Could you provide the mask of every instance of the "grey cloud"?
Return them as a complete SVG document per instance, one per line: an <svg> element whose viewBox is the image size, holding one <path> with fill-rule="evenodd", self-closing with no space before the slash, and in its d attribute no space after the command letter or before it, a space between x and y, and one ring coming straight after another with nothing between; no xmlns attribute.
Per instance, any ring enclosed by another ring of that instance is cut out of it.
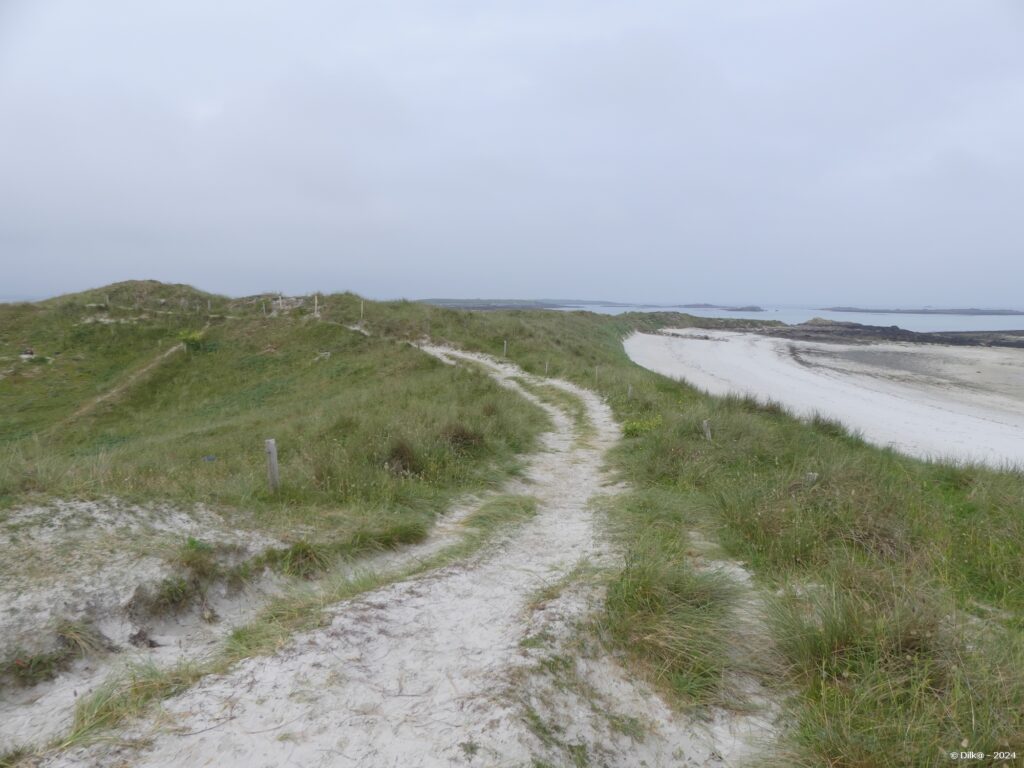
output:
<svg viewBox="0 0 1024 768"><path fill-rule="evenodd" d="M603 297L620 300L1020 305L1024 266L1018 209L1024 170L1024 8L1011 0L915 3L782 0L778 2L379 2L174 2L7 0L0 13L0 296L45 295L131 277L156 277L234 294L260 290L356 290L375 296Z"/></svg>

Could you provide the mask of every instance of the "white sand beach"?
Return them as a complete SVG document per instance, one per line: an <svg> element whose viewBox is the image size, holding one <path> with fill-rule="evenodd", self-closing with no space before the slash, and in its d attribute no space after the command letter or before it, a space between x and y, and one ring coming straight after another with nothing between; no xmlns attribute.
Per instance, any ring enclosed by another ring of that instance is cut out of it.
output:
<svg viewBox="0 0 1024 768"><path fill-rule="evenodd" d="M872 442L924 458L986 463L991 466L1024 465L1024 349L964 347L909 343L841 344L803 342L748 333L687 329L631 336L624 345L628 354L639 365L718 395L736 393L777 401L801 417L818 413L840 421Z"/></svg>

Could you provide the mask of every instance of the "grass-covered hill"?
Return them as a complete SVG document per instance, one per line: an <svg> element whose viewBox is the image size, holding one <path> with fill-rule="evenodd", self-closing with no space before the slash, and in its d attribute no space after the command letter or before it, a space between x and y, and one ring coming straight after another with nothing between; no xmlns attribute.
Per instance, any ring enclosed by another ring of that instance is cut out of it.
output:
<svg viewBox="0 0 1024 768"><path fill-rule="evenodd" d="M270 295L230 301L182 286L129 282L37 303L0 305L0 502L8 506L51 496L194 502L259 511L283 528L298 520L314 527L340 527L351 537L399 518L424 529L431 516L458 492L493 485L515 468L517 455L529 449L546 422L540 412L477 372L446 366L401 341L362 334L339 324L358 310L358 299L349 295L328 297L322 315L313 317L313 300L280 302ZM278 440L282 490L271 496L266 481L264 439ZM23 359L21 353L30 347L36 357Z"/></svg>
<svg viewBox="0 0 1024 768"><path fill-rule="evenodd" d="M713 398L631 364L620 341L632 331L699 322L678 313L606 316L582 312L524 311L468 312L408 302L365 303L365 336L346 327L360 320L361 299L350 294L320 296L320 317L313 317L313 300L274 302L270 296L231 300L172 285L126 284L40 303L0 306L0 495L7 506L47 495L157 498L262 510L267 519L316 526L344 539L379 519L426 521L459 490L494 482L513 468L516 454L530 448L544 421L538 412L473 371L445 367L402 342L424 337L470 349L508 357L528 371L567 378L602 394L623 426L624 438L612 461L633 489L608 513L628 552L620 571L610 576L603 635L681 707L726 699L733 672L752 670L777 689L785 709L780 765L895 766L944 764L952 749L994 750L1024 746L1024 478L1020 473L926 463L866 444L829 420L799 421L777 407L748 400ZM729 644L732 591L693 570L687 542L699 530L752 571L767 603L769 641L746 659ZM281 448L284 491L273 498L265 491L263 438L276 437ZM38 358L22 361L17 353L32 345ZM703 420L712 424L713 440L704 437ZM183 349L159 358L180 341ZM731 321L700 321L725 328Z"/></svg>

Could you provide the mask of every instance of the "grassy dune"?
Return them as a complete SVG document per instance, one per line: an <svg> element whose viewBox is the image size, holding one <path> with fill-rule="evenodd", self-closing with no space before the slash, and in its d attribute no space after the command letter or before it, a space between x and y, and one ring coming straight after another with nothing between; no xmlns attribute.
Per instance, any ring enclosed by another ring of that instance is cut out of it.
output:
<svg viewBox="0 0 1024 768"><path fill-rule="evenodd" d="M507 340L509 358L530 372L563 377L602 393L623 425L625 437L612 461L634 488L608 513L629 554L610 586L604 621L608 640L626 650L635 667L683 705L722 699L730 670L757 668L786 703L788 724L777 758L781 765L894 766L940 764L950 749L1024 748L1024 504L1024 476L985 469L925 463L865 444L828 420L805 421L749 400L712 398L631 364L620 342L631 331L698 323L694 317L670 314L610 316L540 311L465 312L405 302L365 304L366 338L341 327L360 320L360 299L349 294L324 297L320 320L310 319L311 301L267 319L263 297L235 301L189 294L137 299L129 288L120 308L88 309L74 296L41 305L0 307L1 355L11 358L28 339L54 363L0 362L16 369L0 382L5 423L0 443L0 493L8 506L41 494L105 495L196 501L255 509L267 526L308 527L334 541L347 541L385 520L425 520L458 490L495 482L544 425L541 415L474 372L442 366L398 341L422 337L500 356ZM687 548L694 531L703 531L749 567L768 597L770 653L737 659L720 640L731 632L732 590L692 569ZM76 409L187 333L194 348L170 358L120 396L77 418ZM279 498L264 491L262 438L278 438L285 486ZM78 325L90 311L127 315L176 301L181 311L131 323ZM713 440L703 436L704 419L712 424ZM725 328L731 321L700 321Z"/></svg>
<svg viewBox="0 0 1024 768"><path fill-rule="evenodd" d="M585 313L517 312L467 314L413 305L374 308L374 323L389 333L415 335L429 327L432 337L500 355L506 338L511 359L529 371L563 376L604 394L627 435L614 457L617 468L636 488L610 514L630 549L624 568L611 585L607 619L610 631L642 671L685 703L717 697L731 667L756 665L788 698L788 728L778 751L781 765L880 766L932 765L946 762L948 750L964 748L986 751L1024 746L1024 561L1018 548L1024 539L1024 478L1018 473L926 463L869 445L827 420L800 421L776 407L748 400L712 398L631 364L619 340L634 330L699 322L682 315L599 316ZM770 596L771 658L730 659L719 638L729 630L728 589L692 571L684 551L692 530L707 530L751 569ZM713 441L704 439L701 423L711 421Z"/></svg>
<svg viewBox="0 0 1024 768"><path fill-rule="evenodd" d="M540 411L476 371L447 366L402 342L360 334L298 307L265 317L263 299L231 302L156 284L135 303L132 289L101 290L34 305L0 305L0 365L13 369L0 382L0 405L5 415L0 440L0 503L11 506L52 496L207 503L225 512L245 508L246 520L286 539L325 541L341 549L368 542L421 537L432 519L459 492L498 485L517 465L517 456L531 449L547 418ZM264 438L277 439L282 488L271 495L266 482ZM36 349L38 360L21 362L16 355L25 345ZM110 293L110 305L86 306ZM187 342L178 352L161 357L183 339ZM131 376L156 361L150 370L133 381Z"/></svg>

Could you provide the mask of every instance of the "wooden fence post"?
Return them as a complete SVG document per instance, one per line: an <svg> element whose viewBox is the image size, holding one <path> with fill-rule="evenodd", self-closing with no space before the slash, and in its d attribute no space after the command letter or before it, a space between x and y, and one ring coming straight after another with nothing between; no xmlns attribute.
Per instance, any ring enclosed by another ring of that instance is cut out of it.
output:
<svg viewBox="0 0 1024 768"><path fill-rule="evenodd" d="M507 357L508 351L508 342L506 338L506 340L504 340L503 357Z"/></svg>
<svg viewBox="0 0 1024 768"><path fill-rule="evenodd" d="M627 397L628 399L632 399L633 390L632 385L633 384L629 383L627 389Z"/></svg>
<svg viewBox="0 0 1024 768"><path fill-rule="evenodd" d="M709 419L702 420L702 429L704 436L706 440L711 441L712 439L712 433Z"/></svg>
<svg viewBox="0 0 1024 768"><path fill-rule="evenodd" d="M548 376L549 368L549 360L545 360L545 376Z"/></svg>
<svg viewBox="0 0 1024 768"><path fill-rule="evenodd" d="M268 481L271 493L276 493L280 485L279 470L276 443L275 439L265 439L265 444L267 456L267 461Z"/></svg>

